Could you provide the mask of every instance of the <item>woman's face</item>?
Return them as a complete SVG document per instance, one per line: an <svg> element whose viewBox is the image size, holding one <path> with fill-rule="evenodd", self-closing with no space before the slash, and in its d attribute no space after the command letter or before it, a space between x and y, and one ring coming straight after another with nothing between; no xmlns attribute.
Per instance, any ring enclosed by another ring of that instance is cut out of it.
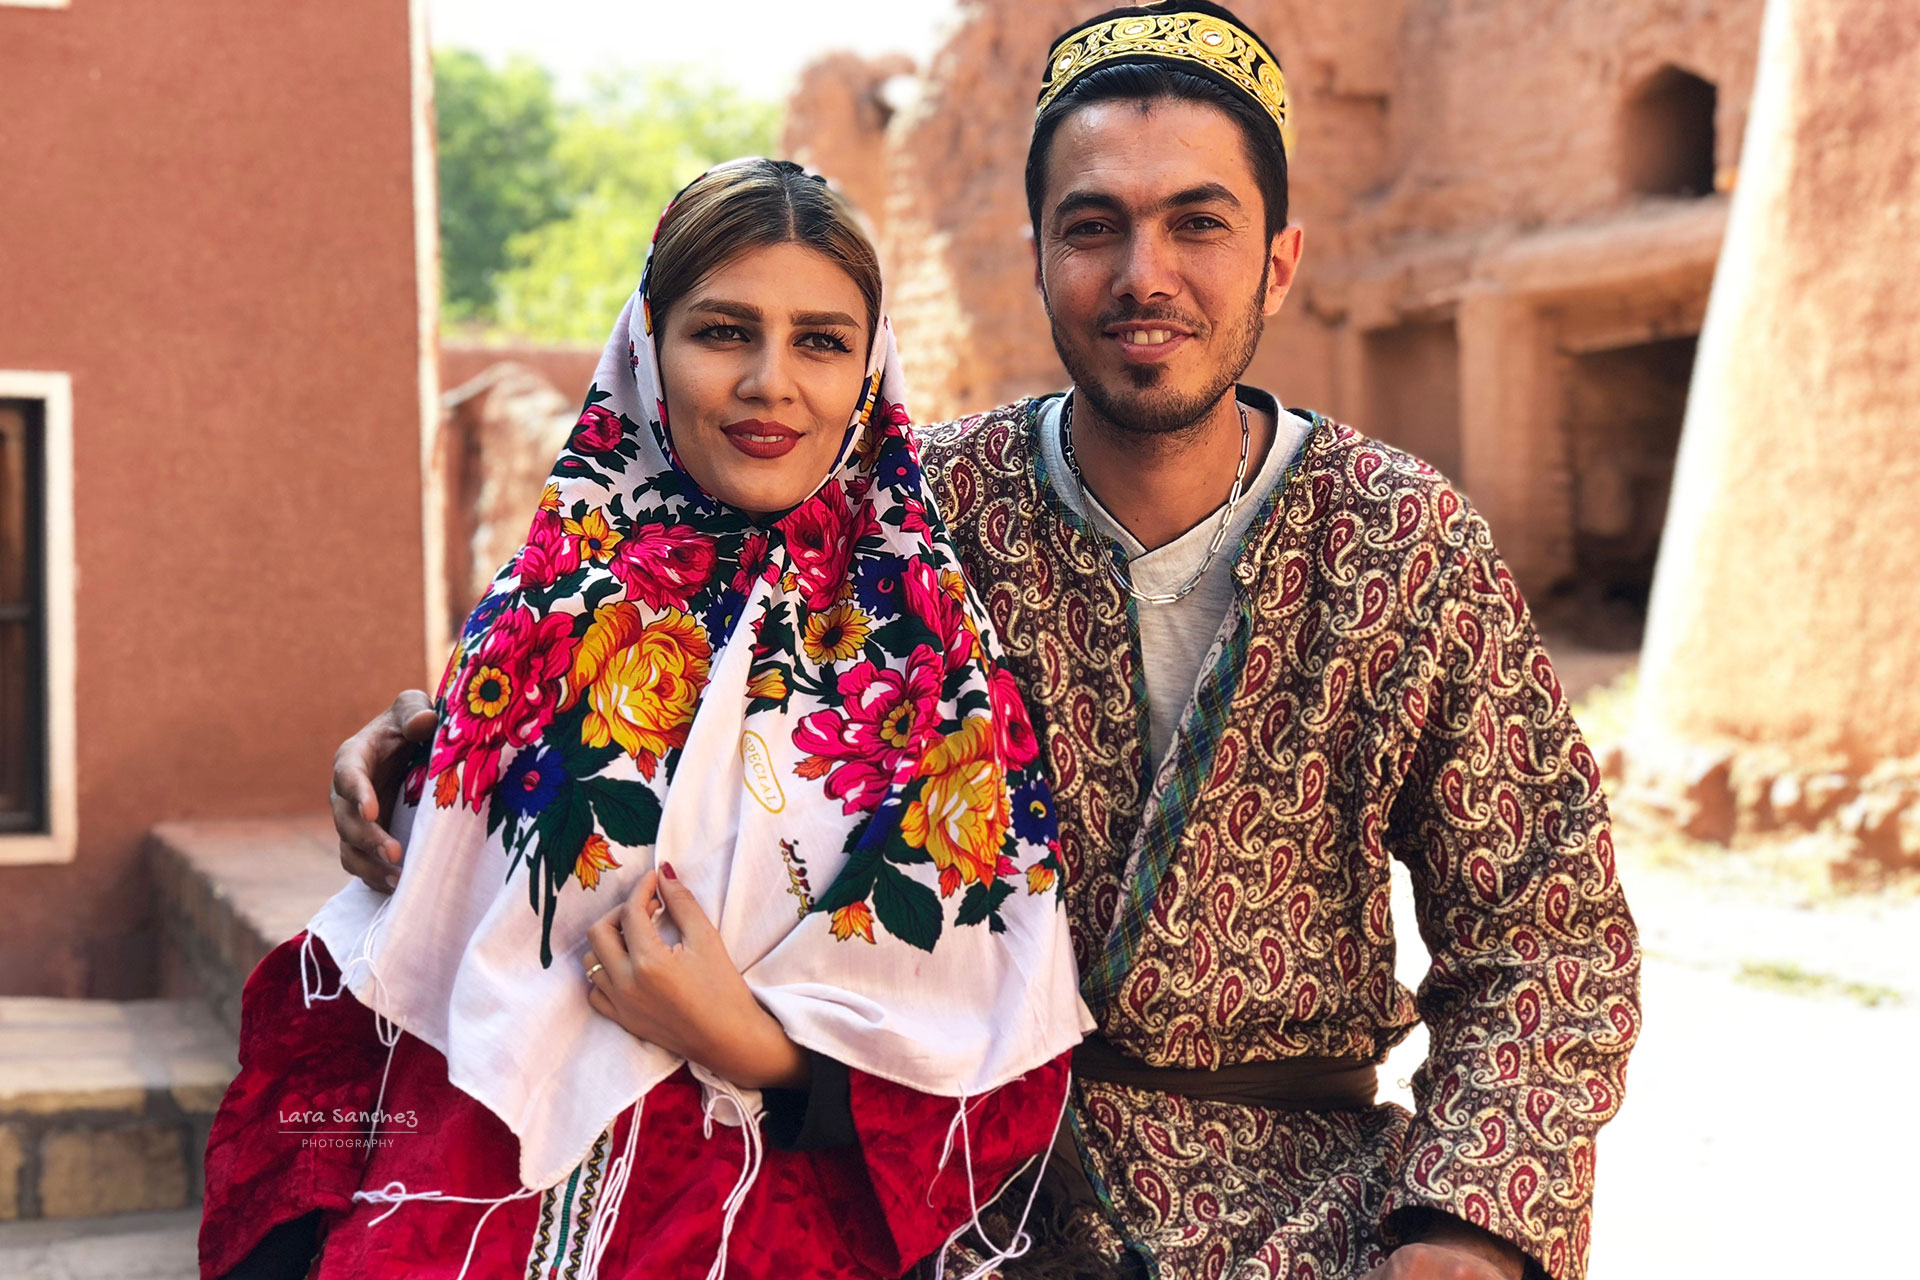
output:
<svg viewBox="0 0 1920 1280"><path fill-rule="evenodd" d="M863 388L869 343L865 300L848 272L822 253L796 243L750 250L709 274L669 310L660 333L659 353L670 432L680 462L705 491L725 504L757 516L799 504L819 486L837 457Z"/></svg>

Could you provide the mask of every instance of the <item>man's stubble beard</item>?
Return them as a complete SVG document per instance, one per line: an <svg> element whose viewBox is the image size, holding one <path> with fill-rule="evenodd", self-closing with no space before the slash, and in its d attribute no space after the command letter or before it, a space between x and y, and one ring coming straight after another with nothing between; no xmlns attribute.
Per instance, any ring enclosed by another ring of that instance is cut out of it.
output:
<svg viewBox="0 0 1920 1280"><path fill-rule="evenodd" d="M1090 369L1064 339L1062 329L1043 288L1042 294L1056 351L1076 387L1104 421L1125 434L1163 439L1175 437L1200 423L1235 386L1255 355L1264 327L1263 303L1271 267L1270 262L1262 273L1260 282L1235 328L1224 335L1226 355L1201 391L1189 396L1118 395L1097 380ZM1166 367L1157 364L1128 367L1123 376L1135 392L1148 392L1166 380ZM1153 319L1149 310L1141 318Z"/></svg>

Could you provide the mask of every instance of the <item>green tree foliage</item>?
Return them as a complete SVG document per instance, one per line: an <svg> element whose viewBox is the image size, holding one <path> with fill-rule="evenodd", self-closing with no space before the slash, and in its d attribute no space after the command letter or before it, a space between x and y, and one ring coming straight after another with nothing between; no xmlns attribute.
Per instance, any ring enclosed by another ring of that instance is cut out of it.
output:
<svg viewBox="0 0 1920 1280"><path fill-rule="evenodd" d="M772 153L780 108L682 72L602 78L579 104L558 102L548 72L520 60L495 71L473 52L444 49L435 54L444 304L449 324L486 327L544 341L601 341L634 286L660 212L678 188L718 161L742 155Z"/></svg>
<svg viewBox="0 0 1920 1280"><path fill-rule="evenodd" d="M779 108L682 74L660 74L639 79L601 80L587 100L566 115L555 155L571 200L568 216L527 230L509 242L511 265L497 280L497 314L502 327L550 340L601 341L638 279L659 214L679 188L716 162L748 154L769 154L775 145Z"/></svg>
<svg viewBox="0 0 1920 1280"><path fill-rule="evenodd" d="M496 71L477 54L462 50L439 50L434 57L443 305L449 322L486 321L493 317L495 276L509 265L508 244L514 237L559 218L568 208L556 153L560 135L560 112L549 73L527 60L514 60Z"/></svg>

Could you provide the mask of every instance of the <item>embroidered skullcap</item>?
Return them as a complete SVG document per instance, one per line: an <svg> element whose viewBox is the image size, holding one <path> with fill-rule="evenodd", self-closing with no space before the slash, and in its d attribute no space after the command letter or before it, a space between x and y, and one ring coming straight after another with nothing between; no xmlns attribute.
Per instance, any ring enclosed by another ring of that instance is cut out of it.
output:
<svg viewBox="0 0 1920 1280"><path fill-rule="evenodd" d="M1294 142L1289 99L1279 62L1268 44L1229 9L1202 0L1157 0L1149 4L1111 9L1068 30L1052 42L1035 113L1040 115L1081 76L1105 67L1146 63L1162 64L1211 79L1250 100L1273 125L1289 155Z"/></svg>

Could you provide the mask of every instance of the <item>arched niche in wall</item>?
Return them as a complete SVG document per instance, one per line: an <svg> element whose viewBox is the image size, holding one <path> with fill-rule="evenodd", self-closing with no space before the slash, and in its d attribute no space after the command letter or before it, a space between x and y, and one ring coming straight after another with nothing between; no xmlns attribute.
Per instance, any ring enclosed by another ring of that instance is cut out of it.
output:
<svg viewBox="0 0 1920 1280"><path fill-rule="evenodd" d="M1713 82L1670 64L1654 72L1627 99L1621 117L1620 176L1624 189L1633 194L1678 197L1702 197L1715 190L1717 89Z"/></svg>

